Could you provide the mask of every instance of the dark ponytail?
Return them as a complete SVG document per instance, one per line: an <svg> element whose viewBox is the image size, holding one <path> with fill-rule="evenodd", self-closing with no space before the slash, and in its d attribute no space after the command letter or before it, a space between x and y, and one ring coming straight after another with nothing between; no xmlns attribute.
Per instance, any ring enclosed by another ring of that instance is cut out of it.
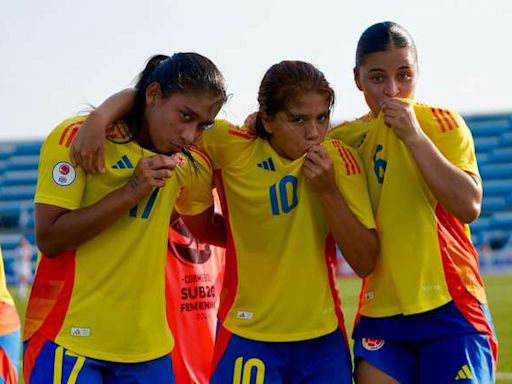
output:
<svg viewBox="0 0 512 384"><path fill-rule="evenodd" d="M134 106L125 119L131 131L132 137L136 137L138 133L144 113L146 101L146 89L152 82L158 82L163 98L167 98L176 93L206 93L220 99L225 102L227 97L225 82L221 73L214 63L207 58L197 53L176 53L170 57L165 55L155 55L149 59L143 71L139 74L137 82L135 86L136 92Z"/></svg>

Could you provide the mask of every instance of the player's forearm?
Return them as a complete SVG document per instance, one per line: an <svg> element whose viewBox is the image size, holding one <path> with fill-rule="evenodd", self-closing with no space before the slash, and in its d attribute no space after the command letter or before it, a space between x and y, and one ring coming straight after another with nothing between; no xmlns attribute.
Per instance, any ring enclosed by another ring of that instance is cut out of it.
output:
<svg viewBox="0 0 512 384"><path fill-rule="evenodd" d="M365 277L373 271L379 251L379 242L377 234L375 230L366 228L355 216L349 208L338 190L333 190L319 195L330 229L344 257L354 270L361 277Z"/></svg>
<svg viewBox="0 0 512 384"><path fill-rule="evenodd" d="M97 108L89 115L88 119L94 119L94 122L89 123L91 126L96 128L101 127L106 130L108 125L125 117L131 110L133 108L135 96L135 89L129 88L116 93L108 98Z"/></svg>
<svg viewBox="0 0 512 384"><path fill-rule="evenodd" d="M226 228L224 219L222 215L213 212L213 205L211 208L199 215L191 216L181 215L183 221L193 236L201 242L222 247L226 247Z"/></svg>
<svg viewBox="0 0 512 384"><path fill-rule="evenodd" d="M76 248L99 234L124 215L138 202L137 198L127 191L127 187L123 187L110 193L99 202L91 206L74 210L64 210L58 207L42 204L36 204L35 210L36 226L36 243L43 254L49 257L53 257Z"/></svg>
<svg viewBox="0 0 512 384"><path fill-rule="evenodd" d="M481 211L482 191L480 181L476 178L461 170L449 162L441 153L427 136L422 135L406 142L406 144L413 155L427 185L443 208L464 223L469 223L477 219Z"/></svg>

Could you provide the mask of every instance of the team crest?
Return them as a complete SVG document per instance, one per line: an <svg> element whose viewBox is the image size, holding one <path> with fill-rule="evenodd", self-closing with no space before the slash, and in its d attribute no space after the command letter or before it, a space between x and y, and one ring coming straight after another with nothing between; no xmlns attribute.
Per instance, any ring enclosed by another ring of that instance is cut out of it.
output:
<svg viewBox="0 0 512 384"><path fill-rule="evenodd" d="M184 165L185 161L184 157L179 153L173 153L175 154L171 155L171 159L175 161L177 166L177 167L181 167Z"/></svg>
<svg viewBox="0 0 512 384"><path fill-rule="evenodd" d="M382 339L368 338L363 338L362 341L363 347L367 350L371 351L375 351L380 349L384 346L385 342L386 341Z"/></svg>
<svg viewBox="0 0 512 384"><path fill-rule="evenodd" d="M52 176L55 183L60 186L67 186L73 183L76 178L76 172L74 168L70 163L64 162L58 162L54 167L52 172Z"/></svg>

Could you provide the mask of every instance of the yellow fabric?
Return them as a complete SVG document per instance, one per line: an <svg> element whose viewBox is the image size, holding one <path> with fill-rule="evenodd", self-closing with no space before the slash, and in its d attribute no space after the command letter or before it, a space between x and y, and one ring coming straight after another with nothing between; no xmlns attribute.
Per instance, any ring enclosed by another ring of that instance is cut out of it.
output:
<svg viewBox="0 0 512 384"><path fill-rule="evenodd" d="M213 204L211 192L211 166L200 156L193 154L198 164L195 169L184 156L176 154L182 161L164 187L156 190L153 194L156 198L151 210L151 195L144 199L133 209L94 238L79 246L76 251L74 285L64 322L54 342L80 355L109 361L130 362L147 361L164 355L172 349L173 341L168 329L166 318L164 276L169 220L175 201L180 212L189 215L199 214ZM118 145L108 140L105 149L106 174L86 176L80 168L76 170L76 179L68 185L70 178L55 179L56 164L66 162L70 166L69 149L62 140L65 128L74 123L81 123L86 118L82 116L63 122L49 135L42 148L38 182L35 199L36 203L48 204L72 210L93 205L110 192L121 187L127 183L140 159L155 154L137 145L134 141Z"/></svg>
<svg viewBox="0 0 512 384"><path fill-rule="evenodd" d="M340 125L329 132L329 137L345 140L357 147L367 174L370 197L380 236L381 252L375 271L366 279L361 298L360 314L372 317L383 317L398 314L412 314L431 310L449 302L451 298L445 278L437 229L438 225L436 214L437 201L427 186L411 154L405 145L383 121L380 113L376 119L369 115L361 119ZM410 101L414 106L415 112L422 129L446 158L458 168L479 176L471 133L461 117L454 111L435 108ZM479 286L476 297L482 301L486 299L483 288ZM470 235L466 225L466 236Z"/></svg>
<svg viewBox="0 0 512 384"><path fill-rule="evenodd" d="M265 341L290 341L310 339L332 332L338 325L327 263L329 227L318 198L303 176L301 169L305 157L292 161L281 158L272 148L266 140L255 138L248 132L218 120L214 129L204 132L201 144L210 157L216 173L220 175L220 185L227 207L223 212L227 217L232 234L233 244L228 244L225 277L220 310L221 317L226 314L223 324L232 333L251 339ZM356 153L338 141L332 140L324 143L334 163L337 183L346 201L362 223L369 228L375 228L366 186L365 177ZM229 276L236 273L236 282ZM230 258L236 256L236 262Z"/></svg>

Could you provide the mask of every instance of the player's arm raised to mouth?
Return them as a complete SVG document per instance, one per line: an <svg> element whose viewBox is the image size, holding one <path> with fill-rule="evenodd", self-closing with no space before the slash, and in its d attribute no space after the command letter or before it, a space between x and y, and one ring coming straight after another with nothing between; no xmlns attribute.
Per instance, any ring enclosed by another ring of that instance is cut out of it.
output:
<svg viewBox="0 0 512 384"><path fill-rule="evenodd" d="M76 248L100 233L126 213L143 198L147 196L156 188L164 187L166 179L170 177L176 164L170 157L162 155L155 156L141 159L137 166L131 179L126 185L110 193L93 205L75 210L71 210L52 205L35 203L35 228L37 245L43 254L49 257L53 257Z"/></svg>

